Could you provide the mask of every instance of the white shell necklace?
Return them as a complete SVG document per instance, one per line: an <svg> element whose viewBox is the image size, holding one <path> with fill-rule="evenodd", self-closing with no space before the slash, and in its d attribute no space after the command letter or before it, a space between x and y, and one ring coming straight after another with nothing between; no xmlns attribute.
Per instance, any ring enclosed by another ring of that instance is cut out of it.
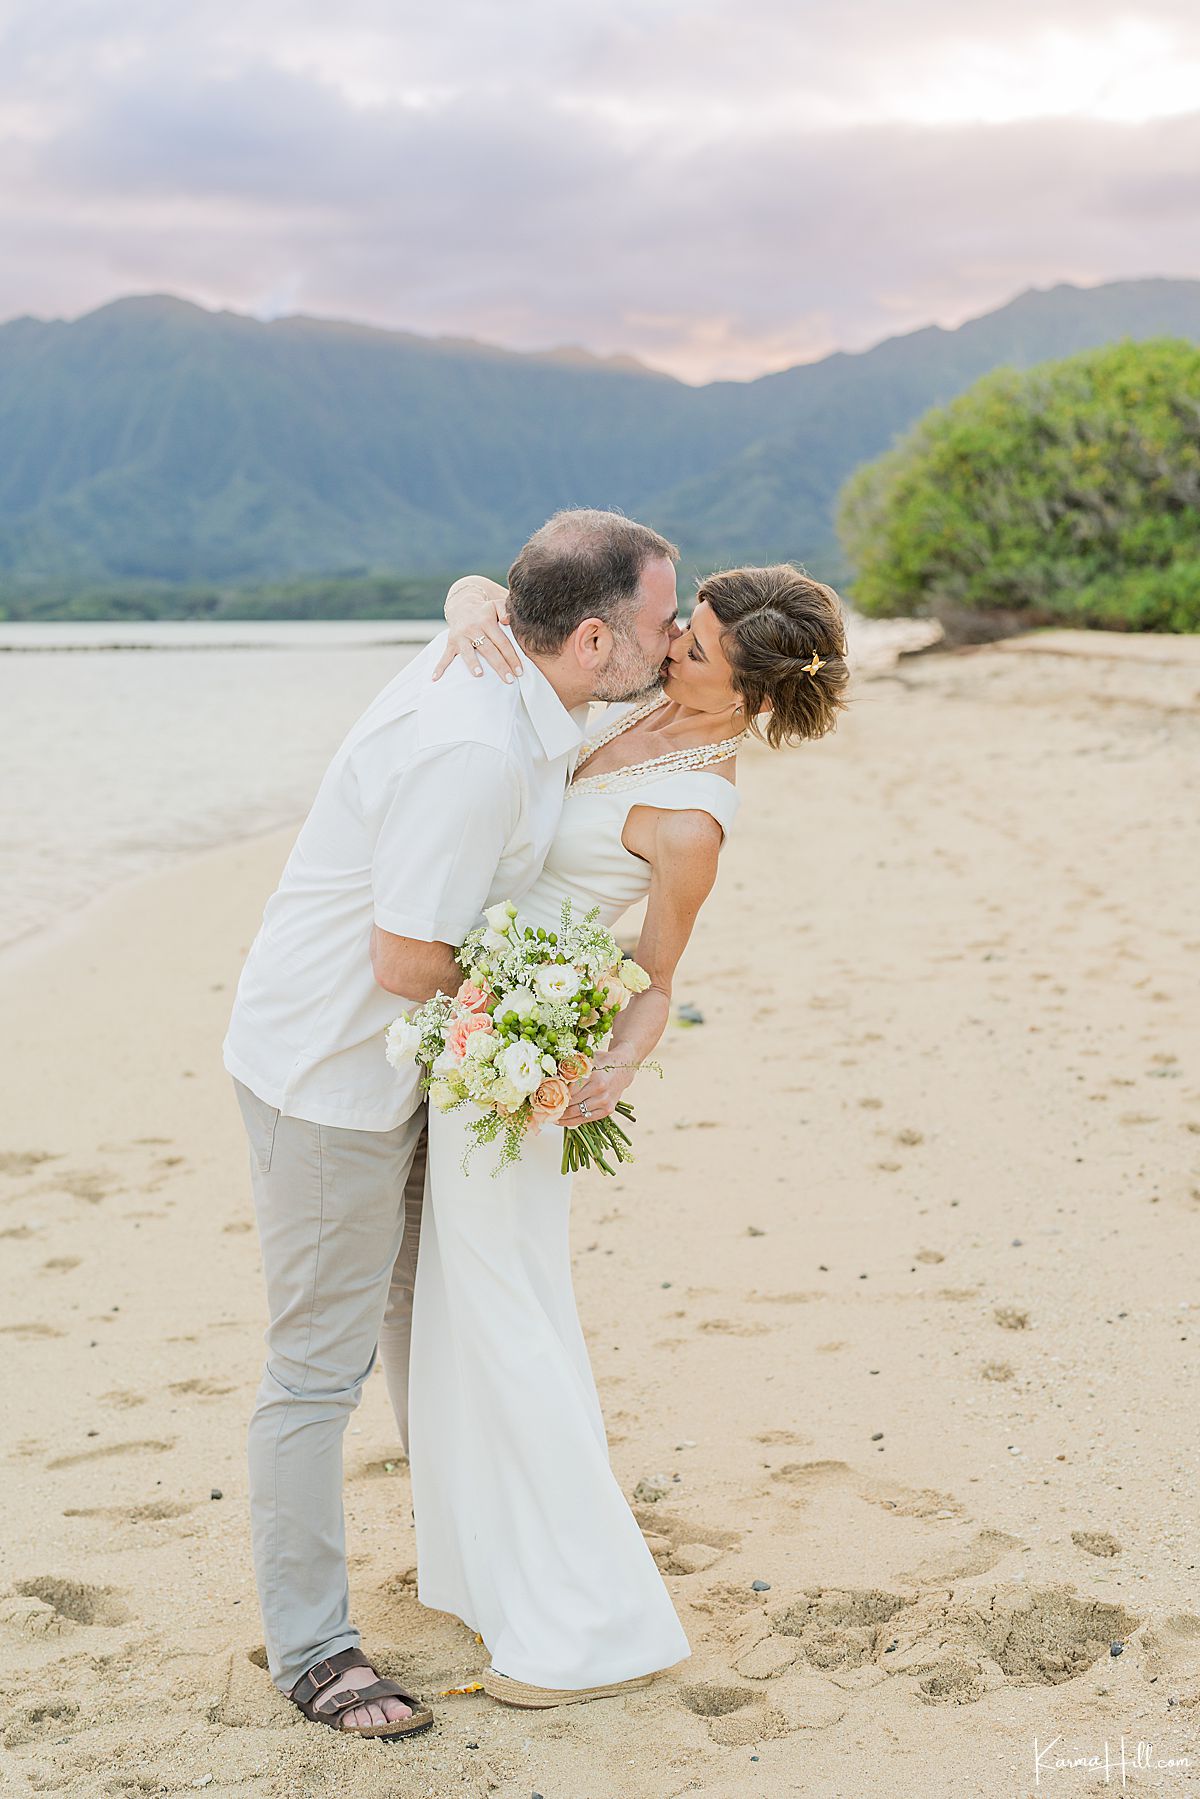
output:
<svg viewBox="0 0 1200 1799"><path fill-rule="evenodd" d="M648 774L701 769L728 759L746 734L746 729L720 742L679 749L598 775L571 780L567 792L603 792L618 787L637 784ZM576 765L577 769L594 756L600 749L668 703L666 695L661 693L620 718L613 726L585 744Z"/></svg>

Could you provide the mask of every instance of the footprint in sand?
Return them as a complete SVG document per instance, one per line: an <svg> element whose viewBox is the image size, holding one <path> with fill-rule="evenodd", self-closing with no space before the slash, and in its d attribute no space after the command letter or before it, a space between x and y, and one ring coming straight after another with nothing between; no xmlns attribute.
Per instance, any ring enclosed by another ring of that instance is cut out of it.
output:
<svg viewBox="0 0 1200 1799"><path fill-rule="evenodd" d="M119 1179L106 1169L71 1173L55 1177L43 1187L43 1191L61 1191L87 1203L97 1205L112 1193L118 1190L120 1185Z"/></svg>
<svg viewBox="0 0 1200 1799"><path fill-rule="evenodd" d="M229 1223L222 1227L223 1233L228 1234L243 1234L252 1231L254 1227L252 1220L238 1220Z"/></svg>
<svg viewBox="0 0 1200 1799"><path fill-rule="evenodd" d="M26 1224L7 1228L0 1232L0 1240L30 1240L40 1233Z"/></svg>
<svg viewBox="0 0 1200 1799"><path fill-rule="evenodd" d="M1148 1627L1143 1636L1146 1678L1178 1706L1193 1707L1200 1703L1200 1616L1178 1612Z"/></svg>
<svg viewBox="0 0 1200 1799"><path fill-rule="evenodd" d="M1079 1529L1071 1532L1071 1542L1086 1553L1102 1559L1113 1558L1121 1553L1123 1547L1116 1538L1108 1532Z"/></svg>
<svg viewBox="0 0 1200 1799"><path fill-rule="evenodd" d="M1025 1309L1015 1306L1005 1305L994 1308L993 1315L994 1322L1002 1328L1010 1331L1027 1330L1030 1325L1030 1315Z"/></svg>
<svg viewBox="0 0 1200 1799"><path fill-rule="evenodd" d="M141 1453L160 1453L170 1451L174 1446L174 1440L145 1439L125 1441L98 1447L57 1458L46 1464L47 1470L59 1470L111 1457L133 1455Z"/></svg>
<svg viewBox="0 0 1200 1799"><path fill-rule="evenodd" d="M236 1390L234 1386L208 1377L194 1377L186 1380L170 1384L168 1390L173 1393L181 1395L195 1395L205 1397L224 1396Z"/></svg>
<svg viewBox="0 0 1200 1799"><path fill-rule="evenodd" d="M732 1665L744 1680L771 1683L771 1701L786 1717L806 1703L820 1715L822 1707L846 1709L846 1694L897 1676L913 1678L917 1698L929 1704L968 1704L1001 1685L1056 1685L1080 1675L1107 1654L1112 1641L1127 1639L1139 1621L1119 1605L1079 1597L1072 1587L1061 1586L1031 1592L1014 1586L963 1599L872 1589L811 1588L787 1606L746 1620L734 1639ZM1154 1652L1183 1684L1193 1674L1200 1694L1200 1619L1184 1616L1164 1624ZM726 1702L729 1710L742 1710L750 1700L734 1703L733 1688ZM796 1690L797 1675L807 1676Z"/></svg>
<svg viewBox="0 0 1200 1799"><path fill-rule="evenodd" d="M26 1176L43 1163L57 1158L50 1152L36 1150L23 1152L0 1152L0 1174L15 1178Z"/></svg>
<svg viewBox="0 0 1200 1799"><path fill-rule="evenodd" d="M147 1396L128 1389L114 1389L99 1395L100 1400L119 1409L131 1409L147 1402Z"/></svg>
<svg viewBox="0 0 1200 1799"><path fill-rule="evenodd" d="M813 1303L826 1299L828 1295L819 1290L799 1290L774 1293L752 1292L744 1296L748 1302L758 1303L795 1305Z"/></svg>
<svg viewBox="0 0 1200 1799"><path fill-rule="evenodd" d="M718 1681L697 1682L680 1688L678 1698L684 1709L707 1721L709 1737L723 1745L744 1747L760 1741L783 1737L797 1730L826 1728L837 1722L847 1710L847 1697L828 1682L804 1673L798 1678L775 1681L770 1689Z"/></svg>
<svg viewBox="0 0 1200 1799"><path fill-rule="evenodd" d="M107 1506L64 1508L63 1517L100 1517L114 1521L134 1524L167 1522L181 1517L195 1509L194 1503L161 1499L130 1506Z"/></svg>
<svg viewBox="0 0 1200 1799"><path fill-rule="evenodd" d="M42 1264L40 1272L45 1273L65 1273L81 1266L81 1258L72 1256L61 1256L48 1259Z"/></svg>
<svg viewBox="0 0 1200 1799"><path fill-rule="evenodd" d="M658 1507L643 1505L634 1507L634 1513L646 1536L659 1567L667 1574L690 1575L705 1572L716 1564L727 1550L737 1547L741 1540L739 1532L723 1527L701 1524L691 1520L659 1514Z"/></svg>
<svg viewBox="0 0 1200 1799"><path fill-rule="evenodd" d="M2 1740L5 1748L15 1748L51 1735L59 1737L79 1714L79 1704L73 1700L64 1698L34 1703L19 1707L10 1717L4 1728Z"/></svg>
<svg viewBox="0 0 1200 1799"><path fill-rule="evenodd" d="M859 1499L887 1510L898 1516L953 1521L966 1518L965 1508L951 1495L932 1489L912 1489L886 1479L857 1471L844 1461L820 1460L809 1462L788 1462L772 1472L772 1480L793 1486L802 1491L849 1490Z"/></svg>
<svg viewBox="0 0 1200 1799"><path fill-rule="evenodd" d="M54 1327L39 1321L19 1323L0 1326L0 1334L12 1335L23 1341L40 1339L61 1338L65 1336L64 1332Z"/></svg>
<svg viewBox="0 0 1200 1799"><path fill-rule="evenodd" d="M91 1586L72 1579L48 1574L15 1581L10 1592L0 1603L0 1622L29 1636L59 1635L72 1624L109 1627L127 1622L131 1615L128 1608L111 1589Z"/></svg>
<svg viewBox="0 0 1200 1799"><path fill-rule="evenodd" d="M750 1322L741 1322L720 1318L713 1318L700 1321L696 1329L707 1334L719 1334L741 1336L748 1336L766 1334L775 1328L768 1324L756 1321Z"/></svg>
<svg viewBox="0 0 1200 1799"><path fill-rule="evenodd" d="M947 1555L932 1557L911 1570L898 1574L897 1579L912 1587L949 1586L963 1580L989 1573L1007 1554L1024 1546L1019 1539L999 1530L985 1528L978 1533L970 1544Z"/></svg>

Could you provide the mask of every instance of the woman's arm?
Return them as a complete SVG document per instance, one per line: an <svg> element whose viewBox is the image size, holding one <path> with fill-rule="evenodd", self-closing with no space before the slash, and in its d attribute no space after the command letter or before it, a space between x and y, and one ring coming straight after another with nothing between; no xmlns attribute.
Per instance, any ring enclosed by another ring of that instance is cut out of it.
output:
<svg viewBox="0 0 1200 1799"><path fill-rule="evenodd" d="M444 609L449 628L448 645L432 678L436 681L458 656L462 657L473 676L481 676L480 655L508 682L522 672L522 663L510 640L499 627L508 622L507 589L481 575L468 575L455 582L448 592Z"/></svg>
<svg viewBox="0 0 1200 1799"><path fill-rule="evenodd" d="M610 1115L641 1064L659 1041L669 1020L673 977L700 908L714 884L723 833L715 818L704 810L672 811L638 807L648 818L638 823L636 852L651 864L651 887L635 959L650 975L650 988L633 998L617 1019L611 1044L558 1122L565 1127L585 1122L579 1104L586 1103L590 1120Z"/></svg>

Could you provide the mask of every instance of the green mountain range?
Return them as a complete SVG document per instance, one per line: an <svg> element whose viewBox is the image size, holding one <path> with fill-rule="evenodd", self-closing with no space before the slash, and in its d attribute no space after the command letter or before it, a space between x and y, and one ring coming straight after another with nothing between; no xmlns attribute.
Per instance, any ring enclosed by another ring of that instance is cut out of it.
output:
<svg viewBox="0 0 1200 1799"><path fill-rule="evenodd" d="M104 586L259 584L298 575L504 567L524 536L558 506L615 505L656 525L682 544L688 566L794 557L821 571L836 564L832 504L843 479L925 411L1003 362L1024 366L1118 339L1171 335L1200 341L1200 282L1150 278L1084 289L1066 285L1029 293L953 331L933 327L752 381L691 387L628 360L577 353L519 354L468 341L428 338L297 316L268 323L158 295L119 300L72 322L18 318L0 327L0 597Z"/></svg>

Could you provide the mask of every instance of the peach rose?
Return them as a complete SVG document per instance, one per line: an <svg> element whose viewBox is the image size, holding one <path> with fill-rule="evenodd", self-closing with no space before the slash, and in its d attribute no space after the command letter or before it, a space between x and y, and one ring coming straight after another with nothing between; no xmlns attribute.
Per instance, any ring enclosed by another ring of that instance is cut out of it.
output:
<svg viewBox="0 0 1200 1799"><path fill-rule="evenodd" d="M492 1020L486 1013L472 1012L467 1016L458 1020L451 1028L446 1039L448 1049L460 1060L465 1054L467 1039L477 1031L491 1032L494 1028Z"/></svg>
<svg viewBox="0 0 1200 1799"><path fill-rule="evenodd" d="M556 1076L551 1076L544 1080L531 1096L533 1119L539 1124L556 1121L567 1108L570 1102L570 1093L566 1081Z"/></svg>
<svg viewBox="0 0 1200 1799"><path fill-rule="evenodd" d="M631 996L629 991L615 974L608 974L598 985L598 990L603 994L603 1002L606 1010L623 1010L630 1000Z"/></svg>
<svg viewBox="0 0 1200 1799"><path fill-rule="evenodd" d="M558 1065L558 1074L566 1083L573 1084L586 1080L592 1071L592 1061L584 1052L575 1051L566 1053L560 1057Z"/></svg>
<svg viewBox="0 0 1200 1799"><path fill-rule="evenodd" d="M458 1001L473 1013L482 1013L491 1005L494 996L468 980L464 980L455 996Z"/></svg>

